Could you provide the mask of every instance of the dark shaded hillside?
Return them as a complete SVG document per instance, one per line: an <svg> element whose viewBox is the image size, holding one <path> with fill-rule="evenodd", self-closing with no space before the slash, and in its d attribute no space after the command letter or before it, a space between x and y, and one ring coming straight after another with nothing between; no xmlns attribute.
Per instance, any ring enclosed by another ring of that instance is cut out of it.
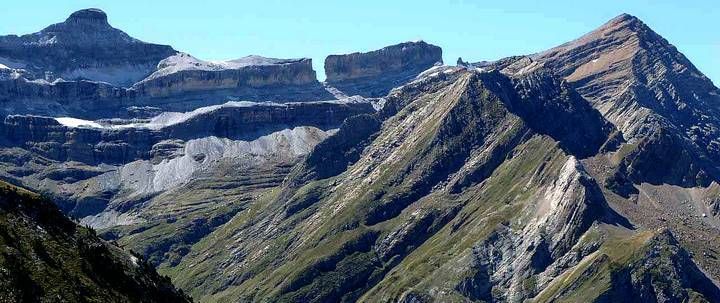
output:
<svg viewBox="0 0 720 303"><path fill-rule="evenodd" d="M54 204L37 195L0 181L0 302L190 302L189 298L176 290L168 278L158 275L153 268L141 259L101 240L92 229L80 227L63 216Z"/></svg>

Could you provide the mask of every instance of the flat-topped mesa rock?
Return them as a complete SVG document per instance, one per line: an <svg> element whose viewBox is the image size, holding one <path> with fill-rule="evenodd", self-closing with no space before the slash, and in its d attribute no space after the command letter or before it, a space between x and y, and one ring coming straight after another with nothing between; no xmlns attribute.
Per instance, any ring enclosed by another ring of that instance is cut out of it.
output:
<svg viewBox="0 0 720 303"><path fill-rule="evenodd" d="M85 9L73 13L63 22L51 25L36 33L19 36L15 35L0 36L0 63L10 68L24 68L35 78L52 80L58 78L67 80L84 79L107 82L119 86L128 86L145 77L153 71L159 61L176 53L172 46L147 43L131 37L122 31L112 27L108 22L106 13L98 9Z"/></svg>
<svg viewBox="0 0 720 303"><path fill-rule="evenodd" d="M238 93L245 93L273 88L309 86L317 89L321 87L312 68L312 62L310 58L292 59L285 59L267 58L259 56L249 56L234 60L214 62L201 60L183 52L163 60L159 63L155 72L132 87L142 95L152 97L164 97L181 94L223 90Z"/></svg>
<svg viewBox="0 0 720 303"><path fill-rule="evenodd" d="M0 69L0 102L7 105L0 107L0 116L15 114L27 114L51 116L71 116L86 119L145 116L150 117L152 113L137 112L138 108L152 107L156 111L188 111L201 107L220 104L233 100L291 102L329 100L336 99L317 81L310 59L276 59L252 56L226 62L207 62L182 53L161 61L154 73L131 88L125 88L102 82L84 80L74 81L57 80L50 82L43 79L33 80L27 78L23 70L7 68Z"/></svg>
<svg viewBox="0 0 720 303"><path fill-rule="evenodd" d="M355 53L343 55L331 55L326 58L324 66L327 78L326 82L342 91L348 95L360 95L366 97L383 97L393 88L405 84L424 71L442 62L442 48L420 41L418 42L407 42L385 47L379 50L363 53Z"/></svg>

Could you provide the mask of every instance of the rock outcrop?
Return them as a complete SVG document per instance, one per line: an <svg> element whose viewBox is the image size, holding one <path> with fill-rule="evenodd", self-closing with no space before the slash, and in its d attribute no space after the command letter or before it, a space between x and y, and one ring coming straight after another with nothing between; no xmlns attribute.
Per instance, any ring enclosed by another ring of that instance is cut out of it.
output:
<svg viewBox="0 0 720 303"><path fill-rule="evenodd" d="M364 53L355 53L344 55L331 55L326 58L324 66L328 84L340 90L348 95L360 95L366 97L381 97L385 95L393 88L405 84L424 71L442 62L442 48L420 41L418 42L407 42Z"/></svg>

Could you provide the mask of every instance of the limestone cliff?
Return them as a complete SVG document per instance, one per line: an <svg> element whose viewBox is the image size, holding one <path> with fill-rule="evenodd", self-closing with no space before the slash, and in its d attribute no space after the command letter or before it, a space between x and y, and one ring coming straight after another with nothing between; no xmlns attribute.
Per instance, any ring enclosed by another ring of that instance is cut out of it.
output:
<svg viewBox="0 0 720 303"><path fill-rule="evenodd" d="M349 95L359 95L367 97L381 97L385 95L393 88L401 85L412 80L415 76L437 64L442 62L442 48L420 41L418 42L407 42L385 47L379 50L363 53L355 53L343 55L332 55L327 57L324 65L327 78L326 82Z"/></svg>
<svg viewBox="0 0 720 303"><path fill-rule="evenodd" d="M245 88L257 89L267 87L298 86L319 86L312 65L311 59L279 59L250 56L235 60L219 62L208 62L197 59L187 54L181 53L174 56L166 58L159 63L155 72L133 86L140 94L155 97L160 97L200 91L221 90L241 90Z"/></svg>

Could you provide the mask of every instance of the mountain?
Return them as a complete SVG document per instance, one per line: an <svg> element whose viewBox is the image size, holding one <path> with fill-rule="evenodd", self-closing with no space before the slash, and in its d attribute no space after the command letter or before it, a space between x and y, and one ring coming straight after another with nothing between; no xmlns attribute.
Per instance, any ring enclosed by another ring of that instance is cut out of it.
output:
<svg viewBox="0 0 720 303"><path fill-rule="evenodd" d="M94 230L78 226L66 218L60 212L51 202L33 193L0 181L0 247L0 299L4 302L91 302L95 301L114 302L190 302L189 298L174 288L167 277L159 276L149 264L136 255L128 253L116 246L102 240L96 235Z"/></svg>
<svg viewBox="0 0 720 303"><path fill-rule="evenodd" d="M187 54L183 53L163 59L157 66L157 70L133 86L140 94L155 96L167 96L175 94L186 94L190 92L207 90L230 89L241 87L290 86L312 85L317 83L316 75L312 67L311 59L284 59L266 58L259 56L249 56L234 60L218 62L209 62L197 59Z"/></svg>
<svg viewBox="0 0 720 303"><path fill-rule="evenodd" d="M540 53L508 57L496 61L442 65L442 49L426 42L406 42L369 52L327 56L325 62L326 82L318 82L309 59L280 59L250 56L228 61L206 61L181 52L170 53L129 86L96 79L45 80L32 77L37 73L14 66L0 70L0 110L5 115L0 128L0 178L47 194L68 215L98 230L100 237L137 252L199 302L720 302L720 212L717 135L718 89L673 46L636 17L621 15L578 39Z"/></svg>
<svg viewBox="0 0 720 303"><path fill-rule="evenodd" d="M585 167L584 160L617 144L617 131L570 87L547 72L539 71L513 78L496 71L479 73L461 68L450 68L410 84L390 94L383 110L371 117L348 121L334 136L319 144L278 190L268 192L235 218L196 244L176 267L162 270L174 277L177 284L204 301L306 301L421 302L444 301L599 301L626 298L649 300L701 298L711 301L720 299L717 287L695 264L669 231L641 230L615 211L602 188ZM328 158L344 157L351 164L328 173L322 171ZM537 111L557 121L555 125L534 121ZM660 267L677 274L666 279L656 271ZM662 252L675 251L677 257L669 258ZM364 136L356 136L351 130L359 129ZM618 270L630 266L625 273Z"/></svg>
<svg viewBox="0 0 720 303"><path fill-rule="evenodd" d="M671 44L652 30L636 17L625 14L615 18L594 31L576 40L541 53L522 58L504 70L510 73L521 73L539 66L547 68L572 83L585 98L607 119L615 125L632 145L623 150L627 155L617 173L636 182L665 183L687 186L701 185L706 186L720 177L716 164L720 161L719 139L720 90Z"/></svg>
<svg viewBox="0 0 720 303"><path fill-rule="evenodd" d="M67 80L84 79L100 81L123 86L129 85L141 79L152 71L159 61L176 53L171 46L146 43L133 38L110 25L104 12L97 9L85 9L73 13L63 22L51 25L37 33L20 36L12 35L0 37L0 63L7 67L24 69L40 78L46 78L51 81L59 77Z"/></svg>

